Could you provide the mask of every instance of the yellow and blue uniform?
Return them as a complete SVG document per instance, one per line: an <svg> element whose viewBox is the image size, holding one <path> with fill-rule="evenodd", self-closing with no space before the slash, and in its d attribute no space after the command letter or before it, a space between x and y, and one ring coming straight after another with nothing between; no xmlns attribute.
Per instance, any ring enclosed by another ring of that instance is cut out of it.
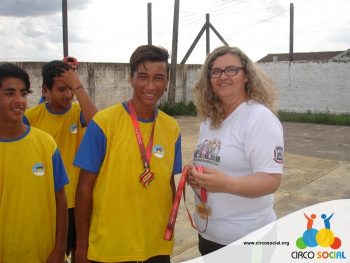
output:
<svg viewBox="0 0 350 263"><path fill-rule="evenodd" d="M79 169L73 165L73 161L84 133L85 121L82 116L82 112L78 103L72 101L70 108L65 112L60 114L51 112L47 103L40 104L26 111L24 118L24 123L40 129L52 135L57 144L63 160L70 182L65 188L67 198L68 208L72 208L75 207L75 192L79 174Z"/></svg>
<svg viewBox="0 0 350 263"><path fill-rule="evenodd" d="M97 113L89 124L74 162L74 164L89 172L97 174L93 193L92 210L89 237L88 259L104 262L142 261L157 255L171 255L174 241L165 241L163 238L172 204L173 193L170 182L173 175L181 172L182 165L181 156L181 139L180 128L175 120L161 111L157 111L155 120L139 120L140 128L144 143L147 145L155 121L153 145L150 164L150 168L155 177L148 187L144 187L138 178L144 169L132 122L126 106L122 103L108 108Z"/></svg>
<svg viewBox="0 0 350 263"><path fill-rule="evenodd" d="M44 263L55 247L56 233L56 210L55 191L61 190L68 181L65 169L55 142L51 136L40 130L29 126L24 134L17 138L9 140L0 140L0 252L0 262L5 263L12 263L33 262Z"/></svg>

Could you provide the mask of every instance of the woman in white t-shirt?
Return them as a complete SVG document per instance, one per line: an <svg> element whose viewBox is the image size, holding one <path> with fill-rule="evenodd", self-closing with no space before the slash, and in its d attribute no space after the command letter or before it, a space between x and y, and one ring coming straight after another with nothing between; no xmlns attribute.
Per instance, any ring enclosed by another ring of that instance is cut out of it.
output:
<svg viewBox="0 0 350 263"><path fill-rule="evenodd" d="M215 49L206 59L195 87L198 111L203 118L200 128L199 138L196 149L193 155L193 165L189 171L188 182L201 194L200 187L206 189L206 200L199 201L196 197L196 211L194 217L197 228L205 231L199 233L199 250L203 256L225 246L276 220L276 216L273 207L273 194L280 185L283 168L283 158L284 146L282 125L274 113L277 100L276 90L270 78L265 74L238 48L222 46ZM195 169L200 165L205 169L201 173ZM202 190L202 198L205 198Z"/></svg>

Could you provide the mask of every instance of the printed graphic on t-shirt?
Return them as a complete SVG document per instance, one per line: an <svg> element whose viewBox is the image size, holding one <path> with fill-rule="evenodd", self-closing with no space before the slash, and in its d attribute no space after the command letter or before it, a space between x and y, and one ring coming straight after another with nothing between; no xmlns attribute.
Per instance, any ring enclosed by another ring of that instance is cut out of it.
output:
<svg viewBox="0 0 350 263"><path fill-rule="evenodd" d="M78 130L78 129L76 124L72 124L70 127L70 131L72 134L76 134Z"/></svg>
<svg viewBox="0 0 350 263"><path fill-rule="evenodd" d="M212 139L207 139L197 144L197 146L193 156L194 161L198 161L205 162L217 165L219 165L220 161L220 157L219 153L221 149L221 143L220 139L216 138Z"/></svg>
<svg viewBox="0 0 350 263"><path fill-rule="evenodd" d="M163 158L164 156L164 148L160 145L154 145L152 149L152 153L158 158Z"/></svg>
<svg viewBox="0 0 350 263"><path fill-rule="evenodd" d="M274 150L274 161L278 163L283 163L283 147L279 146L276 146Z"/></svg>
<svg viewBox="0 0 350 263"><path fill-rule="evenodd" d="M43 176L45 173L45 169L43 164L41 163L35 163L33 167L32 166L32 171L34 175L39 176Z"/></svg>

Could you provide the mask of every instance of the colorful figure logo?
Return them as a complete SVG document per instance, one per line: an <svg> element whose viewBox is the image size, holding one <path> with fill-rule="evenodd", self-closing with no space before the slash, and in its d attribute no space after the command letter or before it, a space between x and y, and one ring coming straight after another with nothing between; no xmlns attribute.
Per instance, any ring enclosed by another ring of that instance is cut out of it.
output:
<svg viewBox="0 0 350 263"><path fill-rule="evenodd" d="M205 139L204 141L197 144L196 149L193 155L194 161L202 161L210 163L217 165L220 163L220 155L219 155L221 148L221 142L218 138L214 138L210 140L209 139Z"/></svg>
<svg viewBox="0 0 350 263"><path fill-rule="evenodd" d="M333 249L338 249L341 245L341 240L337 237L335 237L334 233L330 229L330 221L334 214L333 212L328 218L326 214L322 214L321 217L323 220L325 228L318 230L313 228L313 224L315 217L316 219L316 214L312 214L309 218L304 212L304 215L307 220L307 230L303 234L303 236L298 238L296 242L296 246L300 249L304 249L307 247L315 247L319 245L322 247L330 247Z"/></svg>

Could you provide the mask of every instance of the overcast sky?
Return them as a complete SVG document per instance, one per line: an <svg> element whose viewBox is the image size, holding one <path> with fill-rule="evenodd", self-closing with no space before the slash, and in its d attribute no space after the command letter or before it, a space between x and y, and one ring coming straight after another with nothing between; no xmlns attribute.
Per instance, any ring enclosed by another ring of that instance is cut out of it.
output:
<svg viewBox="0 0 350 263"><path fill-rule="evenodd" d="M182 60L197 35L205 22L205 14L210 13L210 22L230 45L240 47L255 61L270 53L289 53L289 16L290 2L294 3L294 52L337 51L350 49L350 0L296 0L292 1L280 0L180 0L180 19L179 26L178 63ZM84 62L128 62L130 55L137 46L147 43L147 3L152 3L153 44L163 46L171 52L174 8L174 0L68 0L68 22L69 54ZM62 34L62 0L0 0L0 61L46 61L63 58ZM205 58L205 33L186 62L201 64ZM211 30L210 35L210 46L211 50L222 43Z"/></svg>

